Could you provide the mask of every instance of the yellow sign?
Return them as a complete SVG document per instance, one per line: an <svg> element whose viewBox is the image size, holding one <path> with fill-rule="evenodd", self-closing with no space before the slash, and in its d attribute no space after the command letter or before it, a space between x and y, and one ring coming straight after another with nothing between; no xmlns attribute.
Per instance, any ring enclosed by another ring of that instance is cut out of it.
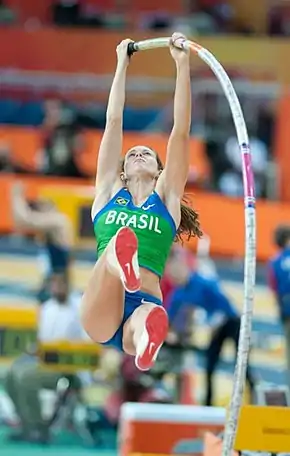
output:
<svg viewBox="0 0 290 456"><path fill-rule="evenodd" d="M91 208L94 196L94 188L74 187L68 187L67 190L62 187L54 186L56 187L46 187L41 190L40 196L53 201L57 208L70 219L72 223L75 245L83 247L94 248L95 244L92 221L91 220Z"/></svg>
<svg viewBox="0 0 290 456"><path fill-rule="evenodd" d="M0 327L4 327L20 329L32 329L36 328L37 322L37 313L36 308L10 307L10 308L0 307Z"/></svg>
<svg viewBox="0 0 290 456"><path fill-rule="evenodd" d="M37 314L35 309L11 308L0 308L0 362L5 363L18 356L19 356L25 352L29 346L36 343L37 334L36 336Z"/></svg>
<svg viewBox="0 0 290 456"><path fill-rule="evenodd" d="M37 308L30 309L16 308L0 308L0 363L7 363L26 352L33 345L37 345ZM72 343L64 341L57 341L59 342L42 344L38 348L38 354L41 362L45 368L66 373L73 373L82 370L90 370L94 371L98 368L100 355L102 349L100 345L87 342Z"/></svg>
<svg viewBox="0 0 290 456"><path fill-rule="evenodd" d="M99 366L99 361L101 350L101 346L91 343L87 343L79 342L81 343L57 342L59 343L41 344L40 349L40 358L43 365L46 369L50 369L54 371L59 371L68 373L72 373L81 370L90 370L95 371Z"/></svg>
<svg viewBox="0 0 290 456"><path fill-rule="evenodd" d="M236 450L257 451L263 452L282 453L290 451L290 409L286 407L256 406L243 406L241 411L235 447Z"/></svg>

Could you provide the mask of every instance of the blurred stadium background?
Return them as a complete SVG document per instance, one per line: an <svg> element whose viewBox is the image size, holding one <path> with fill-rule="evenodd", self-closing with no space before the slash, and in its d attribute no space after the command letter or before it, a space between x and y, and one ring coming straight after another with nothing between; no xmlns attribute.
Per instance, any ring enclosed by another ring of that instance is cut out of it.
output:
<svg viewBox="0 0 290 456"><path fill-rule="evenodd" d="M24 349L28 339L18 333L22 327L31 330L38 307L37 292L43 280L43 274L36 259L40 251L33 232L15 231L10 198L14 182L21 180L27 199L48 198L71 220L74 240L74 260L72 268L73 290L82 293L95 258L95 247L90 219L97 151L105 120L106 102L115 65L115 48L119 41L128 36L134 40L168 35L177 30L196 40L213 52L226 69L240 98L250 135L257 192L258 244L257 248L258 262L251 363L257 380L280 385L285 384L284 338L273 297L267 286L266 263L275 252L273 232L277 226L290 220L290 162L289 157L290 123L289 65L290 1L240 0L89 0L0 0L0 185L1 205L0 228L0 356L1 361L0 400L0 449L5 456L18 454L20 447L23 454L77 454L81 456L92 452L112 456L116 454L115 428L105 423L99 431L101 436L92 449L86 449L89 439L76 423L77 432L63 429L62 421L51 446L40 448L34 445L7 442L7 434L16 421L4 387L5 377L11 363ZM224 289L238 308L242 309L244 232L241 165L229 108L219 85L207 67L196 58L192 58L192 85L193 99L191 153L191 164L187 191L200 214L202 225L210 240L204 266L210 255L222 280ZM134 55L128 76L126 108L124 114L124 150L135 144L148 144L165 156L167 139L172 125L172 96L174 85L174 68L166 50L155 51ZM84 417L84 408L92 414L102 411L107 396L119 385L118 368L120 360L110 351L100 353L100 367L82 393L86 405L78 412ZM192 337L195 351L191 351L190 370L194 380L194 387L185 402L201 403L204 389L204 353L211 331L202 318L196 318ZM216 391L214 405L226 406L230 397L234 359L232 345L227 343L215 377ZM181 366L164 381L171 392L175 389L173 378L183 379ZM197 242L191 241L184 246L195 255ZM52 402L48 392L41 401L49 408ZM25 327L22 311L32 312ZM160 381L157 373L149 385ZM62 389L56 393L62 399Z"/></svg>

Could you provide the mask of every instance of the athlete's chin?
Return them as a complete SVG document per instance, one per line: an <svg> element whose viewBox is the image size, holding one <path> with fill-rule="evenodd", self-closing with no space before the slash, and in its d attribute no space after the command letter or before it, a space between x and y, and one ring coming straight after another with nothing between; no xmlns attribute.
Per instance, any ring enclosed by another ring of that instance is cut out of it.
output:
<svg viewBox="0 0 290 456"><path fill-rule="evenodd" d="M136 176L137 175L141 177L148 178L148 176L152 176L152 180L154 177L154 173L148 166L145 162L137 162L132 170L132 174Z"/></svg>

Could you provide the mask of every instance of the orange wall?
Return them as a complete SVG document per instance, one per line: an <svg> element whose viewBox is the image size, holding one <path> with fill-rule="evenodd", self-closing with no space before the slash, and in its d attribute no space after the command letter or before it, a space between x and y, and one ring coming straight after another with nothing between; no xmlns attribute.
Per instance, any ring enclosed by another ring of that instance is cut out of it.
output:
<svg viewBox="0 0 290 456"><path fill-rule="evenodd" d="M289 155L290 133L290 92L287 86L285 87L283 93L278 103L275 138L275 158L278 169L278 192L280 200L290 202L290 188L289 184L290 180L290 164Z"/></svg>
<svg viewBox="0 0 290 456"><path fill-rule="evenodd" d="M116 62L115 55L115 47L124 37L124 33L109 32L101 31L42 28L27 32L23 29L11 27L0 30L0 41L6 44L1 48L0 59L0 67L18 69L29 71L40 71L72 73L111 74L114 70ZM211 50L226 67L240 68L245 75L261 72L271 74L274 80L289 82L290 78L289 40L285 39L217 36L213 38L203 37L199 39L200 44ZM153 51L136 54L132 60L129 71L129 76L140 75L145 75L153 77L172 77L174 73L174 65L168 52L162 48ZM163 35L153 33L134 32L129 35L134 41ZM193 71L205 65L198 59L194 58Z"/></svg>
<svg viewBox="0 0 290 456"><path fill-rule="evenodd" d="M211 236L211 250L212 254L238 257L244 257L244 216L243 201L241 200L227 198L220 195L198 192L190 194L190 198L194 207L199 211L202 226L205 232ZM275 251L272 241L272 233L278 224L289 221L290 205L280 203L266 202L259 201L257 204L257 255L259 260L267 260ZM10 198L11 184L15 180L15 176L0 176L1 207L0 232L12 232L14 228L10 208ZM23 178L28 198L36 198L43 187L53 186L55 187L77 185L80 187L86 185L87 190L90 190L87 183L83 181L78 181L41 178ZM196 241L192 240L189 244L194 250ZM91 194L93 195L93 189L91 186Z"/></svg>
<svg viewBox="0 0 290 456"><path fill-rule="evenodd" d="M32 170L36 169L37 157L42 146L42 129L2 126L0 129L0 140L8 143L11 147L12 156L16 162ZM81 152L76 155L81 169L89 176L93 176L95 173L99 146L102 136L102 131L88 130L84 134L84 147ZM135 145L142 144L147 145L158 152L163 163L165 164L166 150L168 139L168 135L155 134L133 133L125 132L123 140L123 151L128 150ZM195 172L202 181L209 175L209 167L204 148L204 144L199 138L192 138L190 144L191 151L190 156L190 164L191 170Z"/></svg>

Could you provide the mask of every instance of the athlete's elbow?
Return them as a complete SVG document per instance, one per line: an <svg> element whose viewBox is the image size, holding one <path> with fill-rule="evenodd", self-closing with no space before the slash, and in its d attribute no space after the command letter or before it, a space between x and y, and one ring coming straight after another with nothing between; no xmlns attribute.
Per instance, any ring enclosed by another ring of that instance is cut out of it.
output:
<svg viewBox="0 0 290 456"><path fill-rule="evenodd" d="M106 120L106 129L109 129L117 127L122 126L122 122L123 118L122 114L116 113L107 113Z"/></svg>
<svg viewBox="0 0 290 456"><path fill-rule="evenodd" d="M175 123L172 130L171 137L177 139L183 144L187 144L189 143L190 135L189 129L184 126L183 124L179 124L179 122L177 123Z"/></svg>

